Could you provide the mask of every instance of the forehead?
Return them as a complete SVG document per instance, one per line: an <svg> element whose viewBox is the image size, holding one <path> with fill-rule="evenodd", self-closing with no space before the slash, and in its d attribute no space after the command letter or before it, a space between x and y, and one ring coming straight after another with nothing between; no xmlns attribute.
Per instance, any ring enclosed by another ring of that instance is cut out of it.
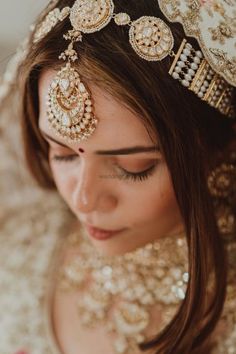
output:
<svg viewBox="0 0 236 354"><path fill-rule="evenodd" d="M93 100L94 108L94 113L98 120L98 124L93 134L85 141L83 141L83 145L93 145L97 147L102 144L104 148L116 148L120 148L125 143L129 143L133 145L147 144L152 142L146 129L140 118L134 113L113 97L102 89L95 85L89 84L88 86ZM39 102L40 106L39 125L42 130L47 133L47 132L52 136L56 135L49 128L47 120L47 93L51 82L56 73L55 71L49 70L41 74L39 82ZM57 138L57 140L63 142L63 139Z"/></svg>

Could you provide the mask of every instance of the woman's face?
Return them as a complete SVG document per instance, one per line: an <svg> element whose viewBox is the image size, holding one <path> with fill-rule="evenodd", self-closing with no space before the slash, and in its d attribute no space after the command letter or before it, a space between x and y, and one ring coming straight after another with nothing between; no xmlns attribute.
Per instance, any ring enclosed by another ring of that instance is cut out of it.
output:
<svg viewBox="0 0 236 354"><path fill-rule="evenodd" d="M161 154L157 149L146 152L133 152L132 147L155 147L139 117L104 91L93 85L89 85L94 102L95 115L98 119L98 124L95 131L87 140L71 144L66 142L51 131L48 125L46 99L48 88L55 73L54 71L47 71L42 74L39 82L40 110L39 126L44 137L49 142L49 161L58 191L83 226L89 225L106 230L122 230L122 231L106 239L101 240L87 232L88 236L99 251L107 255L122 254L162 237L174 235L183 230L183 223L174 193L167 166ZM106 151L122 150L111 152Z"/></svg>

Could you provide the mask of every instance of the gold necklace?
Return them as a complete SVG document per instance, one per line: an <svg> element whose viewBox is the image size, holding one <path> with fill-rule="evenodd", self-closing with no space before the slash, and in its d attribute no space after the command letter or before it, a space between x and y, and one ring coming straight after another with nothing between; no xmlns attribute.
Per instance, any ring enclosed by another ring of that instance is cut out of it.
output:
<svg viewBox="0 0 236 354"><path fill-rule="evenodd" d="M184 299L188 280L187 263L187 246L184 235L178 235L170 237L166 237L120 256L106 257L99 255L88 239L86 231L82 229L80 234L74 233L70 235L69 242L74 248L78 246L78 254L63 266L59 279L60 289L67 290L76 290L78 294L77 309L82 325L88 328L93 328L102 322L107 331L113 333L115 337L113 344L115 353L129 354L138 351L138 344L147 339L145 331L150 323L152 308L156 305L161 305L162 319L158 325L160 330L167 324L174 315L180 302Z"/></svg>

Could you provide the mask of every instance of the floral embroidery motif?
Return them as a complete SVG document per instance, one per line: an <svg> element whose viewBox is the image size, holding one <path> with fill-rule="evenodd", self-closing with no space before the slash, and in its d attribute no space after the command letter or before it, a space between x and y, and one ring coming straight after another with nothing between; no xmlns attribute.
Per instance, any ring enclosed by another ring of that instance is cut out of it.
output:
<svg viewBox="0 0 236 354"><path fill-rule="evenodd" d="M221 22L220 25L215 28L211 27L209 27L209 30L212 34L212 39L215 40L220 40L218 41L222 44L225 44L225 38L233 38L233 34L232 27L228 24L225 22Z"/></svg>
<svg viewBox="0 0 236 354"><path fill-rule="evenodd" d="M232 76L235 76L236 74L236 57L233 57L232 60L230 60L228 59L226 53L223 51L218 49L211 48L210 50L215 57L218 63L218 64L222 71L226 71L226 70L231 72Z"/></svg>
<svg viewBox="0 0 236 354"><path fill-rule="evenodd" d="M197 39L205 57L209 64L217 73L225 78L231 85L236 86L235 64L236 32L236 16L235 1L231 0L157 0L162 11L171 22L179 22L183 25L186 35L191 36ZM219 67L219 60L220 59L221 64ZM208 35L206 33L208 29Z"/></svg>

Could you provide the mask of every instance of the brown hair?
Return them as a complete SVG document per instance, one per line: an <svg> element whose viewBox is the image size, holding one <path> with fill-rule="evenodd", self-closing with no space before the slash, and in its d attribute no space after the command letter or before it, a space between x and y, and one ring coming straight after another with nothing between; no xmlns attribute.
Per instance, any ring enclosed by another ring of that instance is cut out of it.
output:
<svg viewBox="0 0 236 354"><path fill-rule="evenodd" d="M84 35L83 40L76 45L79 55L78 70L85 82L93 81L130 107L143 121L147 128L151 126L158 137L162 151L169 169L179 207L185 224L189 250L189 268L190 278L186 296L177 314L166 328L153 340L140 346L141 349L154 348L157 353L169 353L180 354L201 351L202 346L213 330L220 316L224 302L226 283L226 270L224 248L217 228L212 201L209 195L206 182L208 170L215 164L215 158L235 137L231 121L203 102L192 93L173 80L168 74L171 59L167 58L157 63L144 61L138 57L129 44L127 29L118 27L111 22L106 28L95 34ZM42 137L38 128L39 105L38 98L38 80L42 71L51 68L58 68L63 65L57 56L65 49L66 43L61 35L71 28L67 19L60 23L42 40L36 46L31 43L29 55L21 67L20 75L23 97L22 128L25 152L29 168L40 185L45 188L55 188L48 161L48 145ZM159 9L156 0L128 0L115 1L115 12L128 12L133 20L145 15L156 16L165 19ZM185 36L180 25L170 24L175 40L176 49ZM215 280L213 292L210 301L207 294L210 272ZM57 7L61 8L74 4L69 0L58 0ZM197 48L197 44L193 39L188 40Z"/></svg>

